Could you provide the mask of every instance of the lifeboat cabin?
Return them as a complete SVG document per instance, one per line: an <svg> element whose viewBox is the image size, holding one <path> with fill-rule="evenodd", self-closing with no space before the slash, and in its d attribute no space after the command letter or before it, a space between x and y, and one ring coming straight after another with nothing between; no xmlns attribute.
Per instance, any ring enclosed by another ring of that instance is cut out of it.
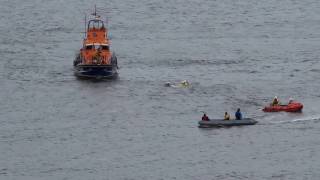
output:
<svg viewBox="0 0 320 180"><path fill-rule="evenodd" d="M76 76L86 78L112 78L116 77L118 73L117 70L118 69L116 56L110 51L110 42L108 38L107 29L104 23L100 18L100 17L95 15L94 19L88 21L85 37L83 41L83 46L77 56L74 61L75 73Z"/></svg>

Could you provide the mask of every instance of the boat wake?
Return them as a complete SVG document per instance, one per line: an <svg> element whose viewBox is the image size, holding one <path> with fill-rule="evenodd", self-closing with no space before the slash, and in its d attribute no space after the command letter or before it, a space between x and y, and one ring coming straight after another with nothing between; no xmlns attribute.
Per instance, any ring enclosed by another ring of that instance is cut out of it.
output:
<svg viewBox="0 0 320 180"><path fill-rule="evenodd" d="M272 124L278 124L293 123L301 122L310 121L320 121L320 116L318 115L319 116L314 116L302 118L290 120L279 121L273 122L269 122Z"/></svg>

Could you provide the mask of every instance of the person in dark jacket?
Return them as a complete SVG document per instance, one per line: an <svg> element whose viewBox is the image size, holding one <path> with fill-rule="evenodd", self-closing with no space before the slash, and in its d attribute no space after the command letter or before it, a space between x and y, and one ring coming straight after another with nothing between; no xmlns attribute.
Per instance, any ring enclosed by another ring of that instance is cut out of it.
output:
<svg viewBox="0 0 320 180"><path fill-rule="evenodd" d="M241 120L242 118L242 114L240 110L240 108L238 108L235 114L236 120Z"/></svg>
<svg viewBox="0 0 320 180"><path fill-rule="evenodd" d="M202 117L202 121L209 121L210 120L208 116L204 113L204 115Z"/></svg>

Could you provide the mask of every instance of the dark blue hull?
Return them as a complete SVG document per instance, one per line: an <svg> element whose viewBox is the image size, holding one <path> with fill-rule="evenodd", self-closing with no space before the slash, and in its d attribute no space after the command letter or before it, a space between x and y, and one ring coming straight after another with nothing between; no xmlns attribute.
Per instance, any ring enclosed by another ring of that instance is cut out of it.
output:
<svg viewBox="0 0 320 180"><path fill-rule="evenodd" d="M76 65L75 68L75 75L81 78L94 78L98 79L111 78L115 78L118 76L117 67L112 65Z"/></svg>

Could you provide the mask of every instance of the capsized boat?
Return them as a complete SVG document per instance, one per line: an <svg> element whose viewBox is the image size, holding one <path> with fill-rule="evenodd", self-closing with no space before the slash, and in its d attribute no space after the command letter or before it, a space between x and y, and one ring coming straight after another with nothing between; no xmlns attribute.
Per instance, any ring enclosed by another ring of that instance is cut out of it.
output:
<svg viewBox="0 0 320 180"><path fill-rule="evenodd" d="M258 121L255 120L250 118L245 118L241 120L234 120L236 119L231 120L215 119L211 119L208 121L199 121L199 127L202 128L219 127L239 126L248 125L253 125L257 123Z"/></svg>
<svg viewBox="0 0 320 180"><path fill-rule="evenodd" d="M284 105L273 105L272 107L272 105L264 107L263 110L265 112L278 112L282 111L287 112L301 112L303 108L303 104L299 102L291 102L291 103Z"/></svg>
<svg viewBox="0 0 320 180"><path fill-rule="evenodd" d="M113 78L117 77L118 73L117 57L110 50L110 41L108 38L108 31L104 21L100 17L97 13L96 8L91 18L86 25L86 32L85 37L83 41L83 46L80 50L75 59L74 62L75 75L79 77L86 78Z"/></svg>

